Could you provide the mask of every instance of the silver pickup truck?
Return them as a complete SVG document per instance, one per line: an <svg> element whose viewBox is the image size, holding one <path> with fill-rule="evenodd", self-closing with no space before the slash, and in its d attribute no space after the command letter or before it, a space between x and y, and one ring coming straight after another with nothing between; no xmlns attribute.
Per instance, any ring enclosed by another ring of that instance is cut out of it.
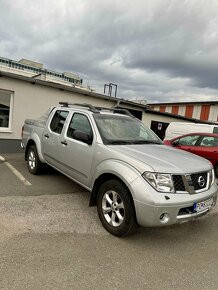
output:
<svg viewBox="0 0 218 290"><path fill-rule="evenodd" d="M160 226L165 226L183 222L203 215L209 212L216 203L218 190L215 180L213 168L209 161L198 156L163 145L162 141L147 127L141 122L132 116L128 111L116 108L108 109L96 107L86 104L76 104L60 103L59 106L51 108L41 118L34 120L26 119L23 128L21 145L25 150L25 157L28 169L33 174L40 173L44 165L48 164L78 183L91 192L90 206L97 205L98 215L105 229L115 236L122 236L130 233L139 225L147 227Z"/></svg>

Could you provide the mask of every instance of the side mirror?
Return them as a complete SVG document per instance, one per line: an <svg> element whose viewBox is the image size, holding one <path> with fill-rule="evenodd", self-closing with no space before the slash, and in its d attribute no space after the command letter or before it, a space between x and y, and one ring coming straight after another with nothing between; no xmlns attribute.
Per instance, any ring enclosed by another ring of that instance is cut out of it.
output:
<svg viewBox="0 0 218 290"><path fill-rule="evenodd" d="M81 131L77 131L77 130L73 132L73 138L80 141L85 143L89 145L91 145L93 140L93 136L87 133Z"/></svg>
<svg viewBox="0 0 218 290"><path fill-rule="evenodd" d="M172 142L172 145L175 147L179 145L179 140L174 140L176 141Z"/></svg>

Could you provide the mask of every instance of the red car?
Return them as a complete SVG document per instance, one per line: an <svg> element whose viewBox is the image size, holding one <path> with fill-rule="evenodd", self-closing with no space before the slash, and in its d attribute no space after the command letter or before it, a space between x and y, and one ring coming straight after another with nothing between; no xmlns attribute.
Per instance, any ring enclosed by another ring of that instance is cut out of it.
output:
<svg viewBox="0 0 218 290"><path fill-rule="evenodd" d="M206 133L190 133L192 134L187 134L170 140L166 140L165 139L164 144L178 148L195 154L205 158L207 159L213 164L215 171L216 176L218 176L218 134Z"/></svg>

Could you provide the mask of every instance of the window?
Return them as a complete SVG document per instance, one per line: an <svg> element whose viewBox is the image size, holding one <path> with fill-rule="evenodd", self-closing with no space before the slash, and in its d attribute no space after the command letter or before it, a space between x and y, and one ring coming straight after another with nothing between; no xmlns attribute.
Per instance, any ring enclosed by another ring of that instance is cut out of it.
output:
<svg viewBox="0 0 218 290"><path fill-rule="evenodd" d="M133 144L147 144L149 143L162 144L158 137L147 127L142 123L135 118L133 118L123 115L124 116L115 115L99 114L95 114L94 117L98 128L102 138L104 144L120 144L124 143Z"/></svg>
<svg viewBox="0 0 218 290"><path fill-rule="evenodd" d="M10 121L11 117L12 103L12 92L1 90L0 91L0 128L1 132L3 129L9 129L11 126Z"/></svg>
<svg viewBox="0 0 218 290"><path fill-rule="evenodd" d="M67 136L71 138L74 138L74 132L77 131L88 134L91 136L92 136L92 131L91 126L87 117L86 116L81 114L75 113L72 118L68 129L67 132Z"/></svg>
<svg viewBox="0 0 218 290"><path fill-rule="evenodd" d="M218 146L218 139L217 137L209 136L204 136L201 141L201 142L200 146L204 146L209 147Z"/></svg>
<svg viewBox="0 0 218 290"><path fill-rule="evenodd" d="M199 135L193 135L189 136L186 136L179 139L178 139L179 141L179 145L191 146L195 146L199 138Z"/></svg>
<svg viewBox="0 0 218 290"><path fill-rule="evenodd" d="M50 127L51 130L56 133L61 134L64 124L68 115L68 112L66 111L57 110L54 115L51 122Z"/></svg>
<svg viewBox="0 0 218 290"><path fill-rule="evenodd" d="M218 131L218 127L214 127L213 132L214 133L216 133L217 135Z"/></svg>

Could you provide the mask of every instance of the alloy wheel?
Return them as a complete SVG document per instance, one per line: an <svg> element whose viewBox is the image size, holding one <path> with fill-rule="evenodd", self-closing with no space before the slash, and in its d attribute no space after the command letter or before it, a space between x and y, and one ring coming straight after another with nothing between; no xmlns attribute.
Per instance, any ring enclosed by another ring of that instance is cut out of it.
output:
<svg viewBox="0 0 218 290"><path fill-rule="evenodd" d="M123 201L120 196L116 191L110 190L103 195L102 202L102 210L104 217L109 224L115 227L117 227L121 225L123 223L125 214L125 210Z"/></svg>
<svg viewBox="0 0 218 290"><path fill-rule="evenodd" d="M34 170L36 165L36 159L35 154L33 150L32 149L29 153L28 160L29 168L32 170Z"/></svg>

